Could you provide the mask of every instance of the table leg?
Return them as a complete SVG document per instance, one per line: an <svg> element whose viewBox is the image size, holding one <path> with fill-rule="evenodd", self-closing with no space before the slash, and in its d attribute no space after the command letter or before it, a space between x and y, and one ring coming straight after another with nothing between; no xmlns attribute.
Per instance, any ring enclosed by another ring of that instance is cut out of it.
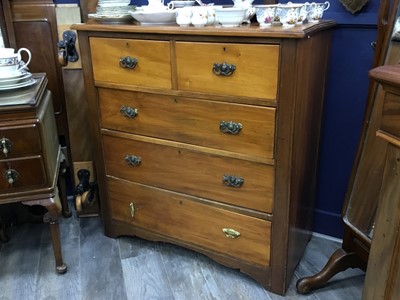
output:
<svg viewBox="0 0 400 300"><path fill-rule="evenodd" d="M23 202L23 204L31 206L36 205L40 205L48 209L43 218L44 222L49 224L51 236L54 255L55 256L56 268L57 273L62 274L67 271L67 265L63 261L61 247L60 234L59 227L58 218L61 212L61 204L60 199L58 195L58 189L55 190L55 196L50 198L37 200L27 201Z"/></svg>

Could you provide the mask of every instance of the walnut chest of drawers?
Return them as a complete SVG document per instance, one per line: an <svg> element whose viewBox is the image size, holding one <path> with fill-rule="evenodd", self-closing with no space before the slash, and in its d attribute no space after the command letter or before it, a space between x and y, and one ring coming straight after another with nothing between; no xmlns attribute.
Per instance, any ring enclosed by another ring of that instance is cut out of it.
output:
<svg viewBox="0 0 400 300"><path fill-rule="evenodd" d="M227 266L238 269L254 278L272 292L283 294L291 280L295 268L310 237L319 141L325 81L330 44L330 34L335 22L325 21L318 24L301 26L286 30L278 27L264 30L254 26L231 28L206 27L202 29L167 26L159 27L126 25L78 24L73 26L78 32L93 135L96 142L96 166L106 235L113 237L121 235L136 235L147 239L171 242L200 252Z"/></svg>

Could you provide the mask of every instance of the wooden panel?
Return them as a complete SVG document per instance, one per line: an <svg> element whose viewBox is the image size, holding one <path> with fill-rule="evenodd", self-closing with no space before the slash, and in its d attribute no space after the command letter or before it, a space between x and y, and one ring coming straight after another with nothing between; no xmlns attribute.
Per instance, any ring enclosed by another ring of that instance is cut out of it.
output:
<svg viewBox="0 0 400 300"><path fill-rule="evenodd" d="M104 89L99 89L99 101L102 126L111 129L194 144L264 158L272 158L274 154L275 108L259 107L200 100L152 94ZM219 130L220 121L232 121L242 124L243 128L238 135L224 133ZM134 118L126 118L120 111L122 106L138 109L138 115Z"/></svg>
<svg viewBox="0 0 400 300"><path fill-rule="evenodd" d="M108 184L112 218L139 227L203 247L214 250L250 263L265 266L269 265L269 256L270 222L224 210L195 202L177 194L151 188L147 186L118 181L114 179L109 179ZM227 238L222 231L223 228L231 228L241 233L237 238ZM130 203L135 207L134 217L132 218Z"/></svg>
<svg viewBox="0 0 400 300"><path fill-rule="evenodd" d="M256 45L221 43L197 43L194 48L192 43L184 42L176 42L176 58L178 82L178 89L190 91L195 91L238 96L255 97L271 99L276 99L277 93L279 58L280 47L277 45ZM217 76L212 72L214 63L225 63L236 65L236 69L231 76ZM259 61L262 56L262 63Z"/></svg>
<svg viewBox="0 0 400 300"><path fill-rule="evenodd" d="M273 177L274 171L272 166L212 155L170 146L124 138L119 138L103 135L104 154L107 174L129 180L198 196L265 212L272 212L272 204L274 181ZM244 177L244 184L238 188L225 186L222 181L224 174ZM143 159L138 167L128 165L124 159L126 155L134 155Z"/></svg>
<svg viewBox="0 0 400 300"><path fill-rule="evenodd" d="M382 193L379 202L376 223L372 241L365 282L363 296L363 300L392 299L397 299L399 295L399 290L398 285L400 278L399 262L400 246L400 236L399 232L400 222L400 203L399 199L400 191L400 180L399 176L400 170L400 149L389 144L385 167L382 188Z"/></svg>
<svg viewBox="0 0 400 300"><path fill-rule="evenodd" d="M8 158L30 154L36 154L41 151L41 142L37 124L29 124L22 126L12 126L8 127L0 125L0 138L7 138L12 144L6 156L1 150L0 155L1 158Z"/></svg>
<svg viewBox="0 0 400 300"><path fill-rule="evenodd" d="M90 42L93 68L94 78L97 81L102 81L141 86L171 89L170 42L121 39L91 38ZM138 64L134 69L122 68L119 64L120 58L129 56L138 59Z"/></svg>
<svg viewBox="0 0 400 300"><path fill-rule="evenodd" d="M25 159L3 160L0 161L0 172L1 176L0 181L0 192L5 194L19 191L26 190L37 187L45 186L47 182L46 179L46 175L44 169L42 157L37 156ZM17 179L13 185L9 185L8 181L4 178L3 173L10 169L14 169L19 174Z"/></svg>
<svg viewBox="0 0 400 300"><path fill-rule="evenodd" d="M382 117L381 122L380 129L391 135L400 139L400 102L397 95L390 93L386 93L385 95L382 113Z"/></svg>

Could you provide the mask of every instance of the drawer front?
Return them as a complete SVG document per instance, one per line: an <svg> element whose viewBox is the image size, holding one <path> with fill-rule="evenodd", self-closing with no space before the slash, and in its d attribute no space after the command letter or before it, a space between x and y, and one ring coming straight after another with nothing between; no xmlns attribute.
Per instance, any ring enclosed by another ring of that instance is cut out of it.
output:
<svg viewBox="0 0 400 300"><path fill-rule="evenodd" d="M32 124L25 126L9 126L11 127L2 126L0 129L0 158L8 158L32 154L36 154L40 153L41 149L41 142L39 130L37 124Z"/></svg>
<svg viewBox="0 0 400 300"><path fill-rule="evenodd" d="M381 130L389 134L398 140L400 140L400 102L397 95L387 92L386 92L383 105L382 115L380 127Z"/></svg>
<svg viewBox="0 0 400 300"><path fill-rule="evenodd" d="M95 81L101 81L139 86L171 89L171 83L170 42L123 39L90 38L90 43L94 77ZM125 68L120 63L120 59L129 57L137 60L136 67L125 62Z"/></svg>
<svg viewBox="0 0 400 300"><path fill-rule="evenodd" d="M31 188L38 187L42 187L46 186L47 182L42 158L40 156L24 159L0 160L0 193L9 193L26 190ZM9 173L13 179L13 183L10 185L8 181L10 177Z"/></svg>
<svg viewBox="0 0 400 300"><path fill-rule="evenodd" d="M256 45L221 43L202 43L178 42L176 44L176 57L178 89L184 90L237 96L254 97L270 99L276 99L278 83L279 51L279 45ZM229 73L229 68L235 66L233 73Z"/></svg>
<svg viewBox="0 0 400 300"><path fill-rule="evenodd" d="M119 138L103 135L104 156L107 174L124 179L214 200L266 212L272 212L273 187L274 183L273 166L236 159L208 154L170 146L140 141L132 139ZM137 165L133 164L135 156L142 161ZM131 164L127 163L126 156L129 156ZM242 184L240 177L244 180Z"/></svg>
<svg viewBox="0 0 400 300"><path fill-rule="evenodd" d="M247 262L265 266L269 265L270 251L270 240L271 222L239 214L196 202L177 194L138 184L123 182L110 178L108 182L109 200L112 218L123 222L192 244L203 248L210 249ZM233 239L224 234L223 229L233 229L241 235Z"/></svg>
<svg viewBox="0 0 400 300"><path fill-rule="evenodd" d="M272 158L274 152L275 108L251 106L168 96L152 94L104 89L99 89L99 96L102 126L106 128L160 138L204 146L264 158ZM135 110L135 115L131 115L132 110Z"/></svg>

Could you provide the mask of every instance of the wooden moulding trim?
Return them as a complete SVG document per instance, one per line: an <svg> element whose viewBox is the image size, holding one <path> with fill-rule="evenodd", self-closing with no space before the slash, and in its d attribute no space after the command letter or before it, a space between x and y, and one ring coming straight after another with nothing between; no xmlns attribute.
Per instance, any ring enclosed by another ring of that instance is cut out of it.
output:
<svg viewBox="0 0 400 300"><path fill-rule="evenodd" d="M379 130L376 132L376 136L383 139L384 140L400 148L400 141L399 137L394 136L382 130Z"/></svg>

